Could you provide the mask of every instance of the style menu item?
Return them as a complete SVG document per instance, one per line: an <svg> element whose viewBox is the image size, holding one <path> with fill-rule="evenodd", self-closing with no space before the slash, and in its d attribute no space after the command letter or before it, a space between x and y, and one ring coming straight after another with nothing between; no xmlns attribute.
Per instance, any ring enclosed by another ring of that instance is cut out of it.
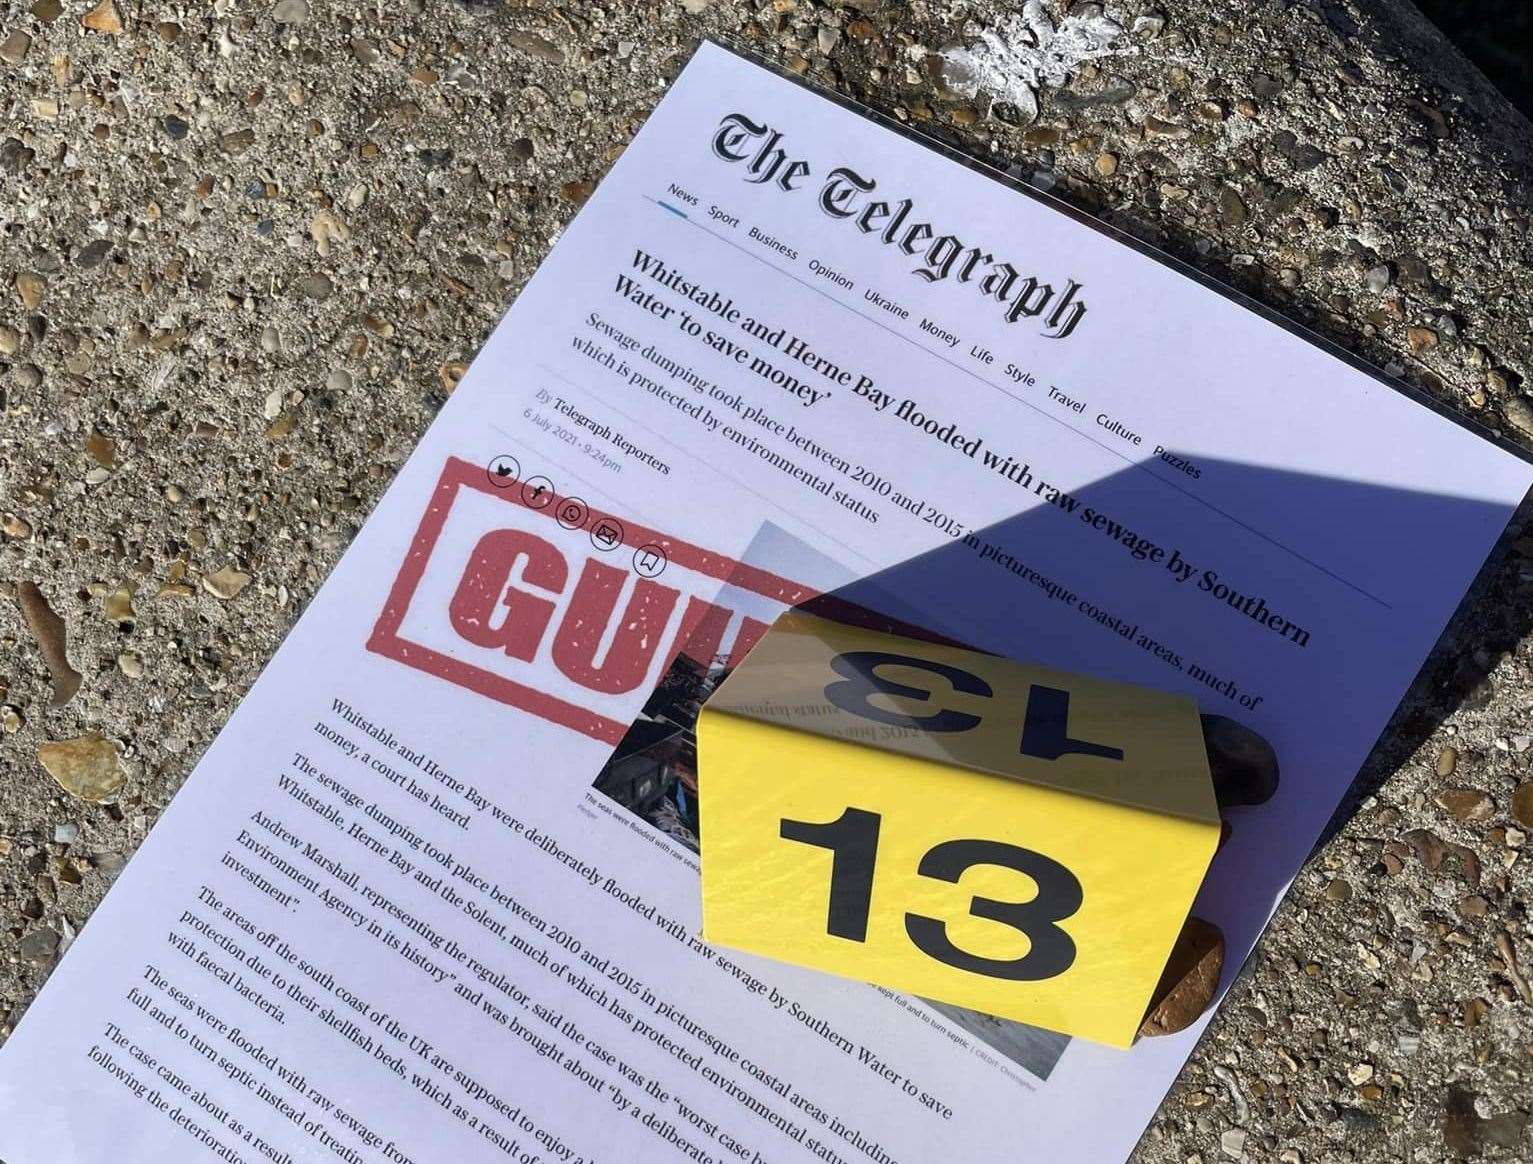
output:
<svg viewBox="0 0 1533 1164"><path fill-rule="evenodd" d="M1530 483L1525 460L1086 220L710 43L694 56L508 312L328 579L0 1050L0 1113L1 1160L58 1164L676 1161L920 1164L931 1159L1113 1161L1127 1156L1204 1024L1122 1051L712 946L699 936L695 714L719 678L786 608L824 592L984 651L1187 696L1260 732L1283 758L1283 783L1267 802L1236 808L1193 911L1219 928L1238 967Z"/></svg>
<svg viewBox="0 0 1533 1164"><path fill-rule="evenodd" d="M795 612L784 615L704 703L698 723L698 797L706 840L701 853L704 939L1120 1047L1131 1045L1218 843L1220 823L1198 709L1190 698L1034 666L940 643L863 629Z"/></svg>

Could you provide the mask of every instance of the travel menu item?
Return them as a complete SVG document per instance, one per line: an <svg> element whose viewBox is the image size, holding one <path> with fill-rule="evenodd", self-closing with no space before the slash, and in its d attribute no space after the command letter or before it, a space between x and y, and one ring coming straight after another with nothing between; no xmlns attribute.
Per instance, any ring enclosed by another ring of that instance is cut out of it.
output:
<svg viewBox="0 0 1533 1164"><path fill-rule="evenodd" d="M1282 758L1283 784L1267 803L1235 809L1193 910L1227 936L1226 988L1530 484L1529 463L1335 354L1073 213L710 42L701 47L504 317L351 546L0 1050L0 1113L0 1160L73 1164L193 1162L740 1162L1115 1161L1127 1157L1203 1027L1119 1050L709 944L701 936L696 716L714 689L785 610L821 595L1028 664L1186 695L1264 735ZM1025 871L973 869L949 890L1020 903L1037 893Z"/></svg>

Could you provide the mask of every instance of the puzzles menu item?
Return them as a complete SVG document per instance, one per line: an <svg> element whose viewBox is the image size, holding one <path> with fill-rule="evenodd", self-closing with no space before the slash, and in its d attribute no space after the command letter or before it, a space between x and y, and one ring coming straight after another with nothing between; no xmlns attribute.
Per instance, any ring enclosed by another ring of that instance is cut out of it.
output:
<svg viewBox="0 0 1533 1164"><path fill-rule="evenodd" d="M705 705L698 725L704 936L711 941L1119 1046L1130 1044L1219 840L1220 824L1198 710L1190 698L1029 665L961 648L852 628L797 612L784 615Z"/></svg>

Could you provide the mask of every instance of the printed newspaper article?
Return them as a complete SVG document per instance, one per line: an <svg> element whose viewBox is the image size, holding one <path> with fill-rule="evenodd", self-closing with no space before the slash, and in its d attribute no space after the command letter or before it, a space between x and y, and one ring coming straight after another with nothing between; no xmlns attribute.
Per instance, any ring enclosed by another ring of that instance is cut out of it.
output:
<svg viewBox="0 0 1533 1164"><path fill-rule="evenodd" d="M1126 1158L1202 1028L1119 1051L717 947L699 940L698 863L707 853L694 732L699 705L784 609L823 595L957 641L1051 666L1183 692L1265 734L1283 759L1283 787L1268 804L1237 811L1196 910L1222 927L1237 968L1530 482L1527 465L1284 330L1078 220L712 44L703 46L519 297L339 565L0 1052L0 1110L32 1113L0 1124L0 1160L275 1162L704 1162L874 1164ZM1418 553L1421 526L1440 531L1433 555Z"/></svg>

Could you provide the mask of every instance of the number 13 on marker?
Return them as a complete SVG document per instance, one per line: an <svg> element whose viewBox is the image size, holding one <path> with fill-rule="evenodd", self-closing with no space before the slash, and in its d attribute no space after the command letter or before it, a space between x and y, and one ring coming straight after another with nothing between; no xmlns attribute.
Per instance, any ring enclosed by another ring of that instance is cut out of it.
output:
<svg viewBox="0 0 1533 1164"><path fill-rule="evenodd" d="M1027 901L1000 901L977 895L969 903L969 914L1005 925L1027 936L1030 946L1026 954L1011 958L987 957L954 944L945 920L907 911L904 921L907 936L918 949L935 960L958 969L994 978L1023 981L1051 978L1066 971L1075 959L1075 943L1054 923L1075 913L1083 902L1080 883L1066 867L1034 851L998 841L964 838L942 841L926 851L916 870L920 875L956 884L966 870L980 865L1018 871L1037 885L1037 894ZM866 940L882 816L849 806L837 820L819 825L783 818L780 830L781 837L829 849L834 854L830 877L826 933L859 943Z"/></svg>
<svg viewBox="0 0 1533 1164"><path fill-rule="evenodd" d="M704 938L716 943L967 1008L1121 1046L1130 1044L1217 844L1219 824L1196 705L1187 699L796 615L784 615L708 701L698 721Z"/></svg>

